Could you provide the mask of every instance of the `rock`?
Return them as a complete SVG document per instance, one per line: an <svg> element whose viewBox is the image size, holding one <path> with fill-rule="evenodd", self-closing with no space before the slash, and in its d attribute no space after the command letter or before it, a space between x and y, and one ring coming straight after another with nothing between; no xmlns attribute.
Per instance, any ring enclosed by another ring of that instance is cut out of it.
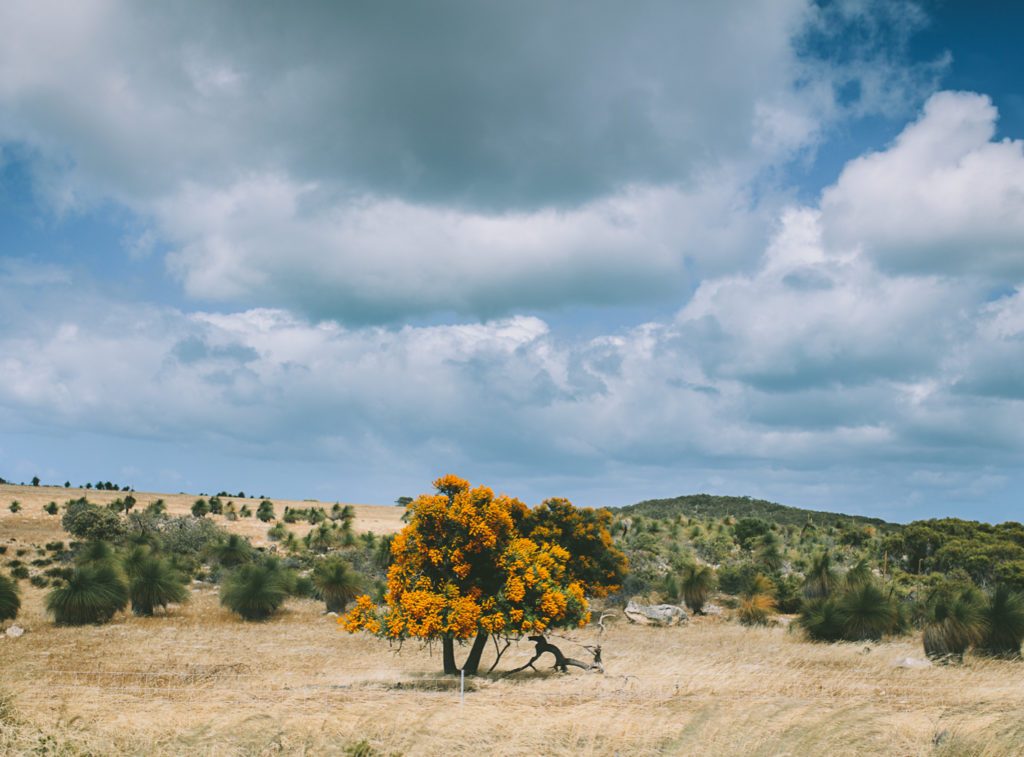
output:
<svg viewBox="0 0 1024 757"><path fill-rule="evenodd" d="M894 666L903 668L920 669L931 667L932 663L927 659L908 657L896 659L893 664Z"/></svg>
<svg viewBox="0 0 1024 757"><path fill-rule="evenodd" d="M338 613L336 612L331 611L326 613L327 617L336 618L338 617Z"/></svg>
<svg viewBox="0 0 1024 757"><path fill-rule="evenodd" d="M644 625L671 626L685 623L688 619L686 613L681 607L667 604L653 605L643 605L631 600L624 611L625 616L632 622Z"/></svg>
<svg viewBox="0 0 1024 757"><path fill-rule="evenodd" d="M16 625L12 625L6 629L6 636L10 638L18 638L24 634L24 629Z"/></svg>

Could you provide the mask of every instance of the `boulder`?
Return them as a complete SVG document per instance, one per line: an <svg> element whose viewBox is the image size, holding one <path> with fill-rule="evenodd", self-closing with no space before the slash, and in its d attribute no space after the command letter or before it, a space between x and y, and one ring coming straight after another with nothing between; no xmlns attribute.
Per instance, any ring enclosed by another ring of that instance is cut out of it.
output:
<svg viewBox="0 0 1024 757"><path fill-rule="evenodd" d="M667 604L653 605L643 605L631 600L624 611L626 618L632 622L644 625L671 626L682 624L688 620L685 610L681 607Z"/></svg>
<svg viewBox="0 0 1024 757"><path fill-rule="evenodd" d="M920 669L931 667L932 665L931 661L927 659L910 657L896 659L893 663L894 666L903 668Z"/></svg>
<svg viewBox="0 0 1024 757"><path fill-rule="evenodd" d="M6 629L6 636L10 638L17 638L24 634L24 629L16 625L12 625Z"/></svg>

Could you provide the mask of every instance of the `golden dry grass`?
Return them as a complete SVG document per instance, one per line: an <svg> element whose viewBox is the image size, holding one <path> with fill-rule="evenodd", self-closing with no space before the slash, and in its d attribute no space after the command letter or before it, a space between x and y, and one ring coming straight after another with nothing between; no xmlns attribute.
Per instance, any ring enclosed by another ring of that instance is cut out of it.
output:
<svg viewBox="0 0 1024 757"><path fill-rule="evenodd" d="M317 601L289 600L284 613L263 624L248 624L219 606L216 590L198 583L191 602L149 619L120 614L107 626L56 628L43 612L43 591L22 582L24 636L0 641L0 754L133 754L158 755L341 754L364 739L379 754L428 755L993 755L1024 754L1024 664L969 658L963 666L905 669L892 664L900 658L923 656L919 638L880 644L811 645L783 628L746 628L709 616L681 628L654 629L613 622L603 639L606 674L532 672L505 679L487 676L471 681L461 705L456 682L441 677L439 654L412 644L396 654L378 639L342 633ZM501 668L517 667L532 656L533 645L525 642L508 651ZM571 635L576 641L593 644L597 630L589 627ZM586 656L573 641L556 640L570 656Z"/></svg>

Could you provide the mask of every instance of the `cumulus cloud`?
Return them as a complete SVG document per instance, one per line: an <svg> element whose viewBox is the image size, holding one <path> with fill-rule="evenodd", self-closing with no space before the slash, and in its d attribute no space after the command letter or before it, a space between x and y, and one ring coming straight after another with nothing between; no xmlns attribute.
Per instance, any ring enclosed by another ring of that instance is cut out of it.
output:
<svg viewBox="0 0 1024 757"><path fill-rule="evenodd" d="M888 271L986 274L1011 283L1024 276L1024 142L1018 140L993 141L997 112L987 95L959 92L940 92L929 98L919 119L907 127L888 149L852 160L843 170L836 184L825 191L821 203L826 239L836 247L858 248Z"/></svg>
<svg viewBox="0 0 1024 757"><path fill-rule="evenodd" d="M133 229L127 252L135 260L151 249L172 249L167 265L189 294L207 301L280 306L356 324L449 312L486 319L525 310L644 303L687 292L695 277L712 276L755 260L776 205L774 188L760 177L819 141L823 130L843 112L873 113L890 108L866 86L857 98L841 98L836 86L879 76L908 103L923 77L892 78L901 69L872 43L848 57L857 64L831 62L827 45L801 45L805 30L866 23L881 11L826 14L804 0L717 3L707 7L648 0L626 11L614 4L448 4L428 9L362 8L307 2L255 10L247 3L135 6L115 0L84 0L72 10L45 1L7 3L0 11L0 141L20 145L32 161L37 187L62 212L82 212L113 200L153 223L150 230ZM887 25L867 25L858 37L873 41ZM915 17L909 4L886 12L886 18Z"/></svg>
<svg viewBox="0 0 1024 757"><path fill-rule="evenodd" d="M159 207L167 234L181 240L182 246L168 256L168 265L190 294L202 298L281 303L301 312L358 323L392 321L412 315L445 312L490 318L525 309L548 309L583 304L609 305L641 301L678 293L689 280L688 262L698 261L704 271L725 270L743 262L764 231L766 214L736 204L737 189L733 183L705 184L698 190L636 188L565 211L551 209L493 214L364 197L341 203L323 196L316 185L298 185L281 176L256 176L219 191L192 185Z"/></svg>

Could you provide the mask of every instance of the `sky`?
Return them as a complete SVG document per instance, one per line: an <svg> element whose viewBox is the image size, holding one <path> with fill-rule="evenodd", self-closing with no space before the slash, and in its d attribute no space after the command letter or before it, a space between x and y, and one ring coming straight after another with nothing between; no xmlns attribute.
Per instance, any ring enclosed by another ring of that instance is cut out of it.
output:
<svg viewBox="0 0 1024 757"><path fill-rule="evenodd" d="M805 0L491 2L251 3L10 0L0 5L0 476L12 481L124 482L141 491L245 492L273 497L382 504L430 490L432 480L450 472L532 503L560 495L581 506L614 506L696 492L736 495L898 521L953 516L997 522L1024 519L1024 116L1024 5L1000 2Z"/></svg>

